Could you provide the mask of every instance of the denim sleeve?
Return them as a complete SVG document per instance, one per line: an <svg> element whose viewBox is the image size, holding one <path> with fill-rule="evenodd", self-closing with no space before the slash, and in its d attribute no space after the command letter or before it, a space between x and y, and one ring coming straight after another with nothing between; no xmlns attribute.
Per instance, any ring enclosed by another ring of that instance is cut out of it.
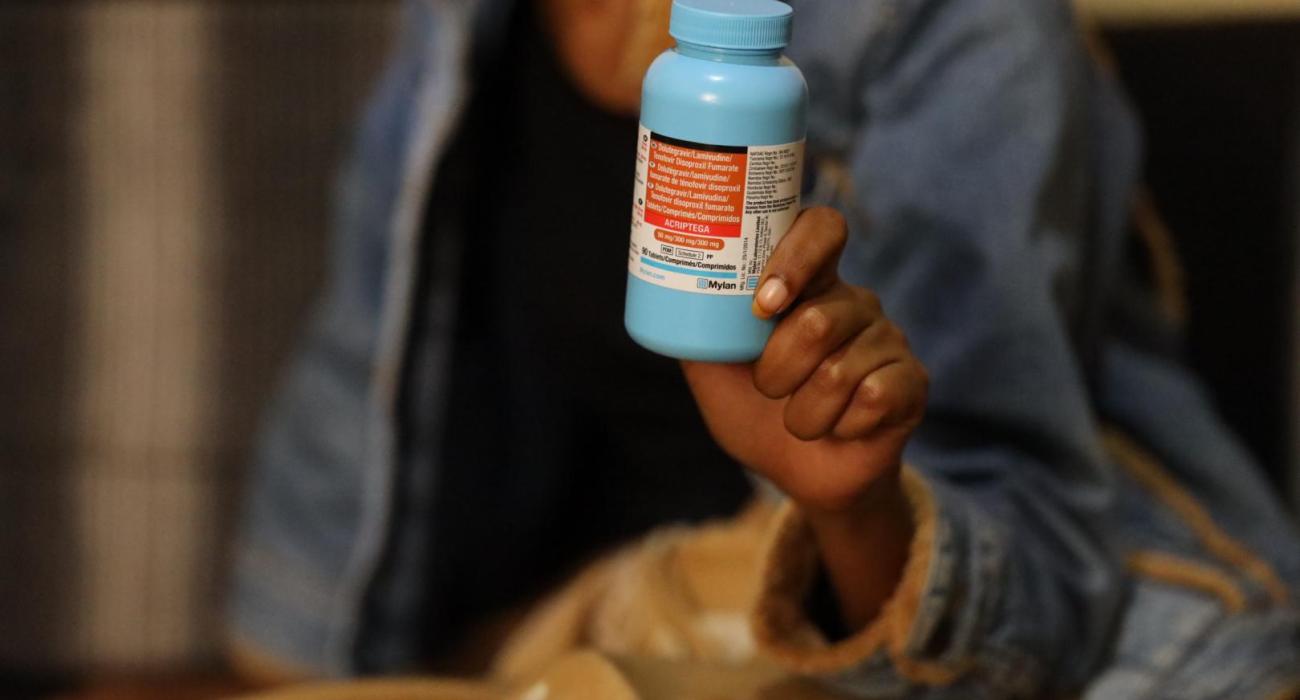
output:
<svg viewBox="0 0 1300 700"><path fill-rule="evenodd" d="M932 375L929 411L905 455L921 533L888 619L834 645L791 619L792 609L757 611L759 638L792 668L825 675L872 697L1018 697L1078 688L1100 664L1120 605L1122 576L1107 529L1113 505L1113 475L1097 439L1086 383L1087 319L1100 302L1109 263L1099 254L1120 239L1132 177L1132 157L1101 158L1097 132L1098 110L1121 107L1096 101L1098 80L1066 3L1055 0L906 0L892 5L893 31L864 82L865 125L848 153L853 193L842 202L855 230L841 270L848 280L875 289ZM779 577L767 587L767 602L801 593L802 577ZM1124 112L1119 137L1136 146Z"/></svg>

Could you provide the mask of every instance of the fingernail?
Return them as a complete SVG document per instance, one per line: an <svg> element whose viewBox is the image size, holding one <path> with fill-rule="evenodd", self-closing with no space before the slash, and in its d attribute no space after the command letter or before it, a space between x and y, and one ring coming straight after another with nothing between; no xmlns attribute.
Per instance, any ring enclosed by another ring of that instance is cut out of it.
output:
<svg viewBox="0 0 1300 700"><path fill-rule="evenodd" d="M762 311L769 315L775 314L782 309L787 300L788 290L783 280L777 277L770 277L761 287L755 297L755 302Z"/></svg>

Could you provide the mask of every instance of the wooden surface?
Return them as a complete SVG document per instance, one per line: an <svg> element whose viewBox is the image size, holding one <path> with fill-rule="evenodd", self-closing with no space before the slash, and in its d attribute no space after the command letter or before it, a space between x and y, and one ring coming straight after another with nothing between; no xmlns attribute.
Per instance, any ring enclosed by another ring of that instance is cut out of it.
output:
<svg viewBox="0 0 1300 700"><path fill-rule="evenodd" d="M1101 24L1112 26L1128 25L1189 24L1219 22L1300 20L1300 0L1074 0L1081 15Z"/></svg>

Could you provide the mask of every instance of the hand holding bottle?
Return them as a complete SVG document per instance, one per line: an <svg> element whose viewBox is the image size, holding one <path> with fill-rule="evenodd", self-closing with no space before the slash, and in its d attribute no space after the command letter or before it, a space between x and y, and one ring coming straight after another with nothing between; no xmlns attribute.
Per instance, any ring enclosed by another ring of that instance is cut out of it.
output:
<svg viewBox="0 0 1300 700"><path fill-rule="evenodd" d="M694 396L714 437L733 457L783 490L800 506L813 530L847 622L855 628L869 621L892 591L902 569L911 535L911 516L898 481L902 451L924 414L928 388L927 372L911 352L903 332L887 318L872 291L843 282L836 271L848 233L843 217L831 208L806 209L772 253L755 296L753 314L779 319L758 361L747 364L682 363Z"/></svg>

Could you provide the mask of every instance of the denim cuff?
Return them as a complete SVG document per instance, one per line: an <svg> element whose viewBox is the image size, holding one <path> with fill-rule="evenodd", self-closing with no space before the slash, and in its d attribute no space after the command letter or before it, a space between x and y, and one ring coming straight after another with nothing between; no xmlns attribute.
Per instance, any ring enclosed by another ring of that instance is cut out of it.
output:
<svg viewBox="0 0 1300 700"><path fill-rule="evenodd" d="M820 566L813 535L797 506L787 502L778 514L768 540L762 566L760 592L751 620L757 645L766 656L791 671L804 674L831 675L846 674L883 657L897 674L911 682L926 685L951 685L964 671L963 664L951 664L923 659L910 651L924 610L935 608L929 597L953 589L941 579L953 576L953 566L943 564L951 551L951 528L946 526L929 482L913 468L904 466L901 482L913 516L914 536L901 579L876 619L856 633L838 642L829 641L807 614L807 601Z"/></svg>

